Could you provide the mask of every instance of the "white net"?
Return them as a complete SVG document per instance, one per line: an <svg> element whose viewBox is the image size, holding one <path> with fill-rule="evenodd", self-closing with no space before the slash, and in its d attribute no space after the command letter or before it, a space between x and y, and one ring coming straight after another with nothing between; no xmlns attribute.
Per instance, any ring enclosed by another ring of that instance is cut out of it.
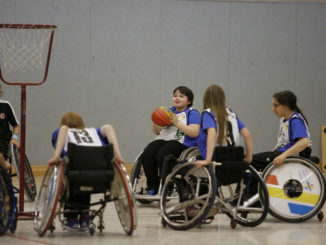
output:
<svg viewBox="0 0 326 245"><path fill-rule="evenodd" d="M40 29L4 28L0 28L0 40L1 62L1 69L7 72L11 72L20 71L22 72L39 70L43 68L44 60L44 48L48 45L52 30L53 29Z"/></svg>

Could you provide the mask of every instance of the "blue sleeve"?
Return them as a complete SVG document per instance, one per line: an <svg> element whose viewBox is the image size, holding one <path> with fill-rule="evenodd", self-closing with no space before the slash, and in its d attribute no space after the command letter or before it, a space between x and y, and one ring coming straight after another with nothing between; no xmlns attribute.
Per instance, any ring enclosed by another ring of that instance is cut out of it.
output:
<svg viewBox="0 0 326 245"><path fill-rule="evenodd" d="M191 110L189 113L188 125L192 124L196 124L200 125L201 121L201 117L199 112L196 110Z"/></svg>
<svg viewBox="0 0 326 245"><path fill-rule="evenodd" d="M108 145L109 143L107 138L105 136L104 138L101 132L101 129L99 128L95 129L97 130L97 133L102 143L102 145Z"/></svg>
<svg viewBox="0 0 326 245"><path fill-rule="evenodd" d="M239 132L245 127L245 125L237 116L237 120Z"/></svg>
<svg viewBox="0 0 326 245"><path fill-rule="evenodd" d="M206 132L207 129L210 128L215 128L216 130L217 126L216 123L214 118L216 118L213 115L207 112L204 112L202 116L202 129Z"/></svg>
<svg viewBox="0 0 326 245"><path fill-rule="evenodd" d="M300 119L294 118L293 120L292 118L291 122L292 140L295 140L299 138L308 138L308 135L306 126L302 120Z"/></svg>
<svg viewBox="0 0 326 245"><path fill-rule="evenodd" d="M60 128L56 129L52 134L52 137L51 141L54 148L56 148L57 140Z"/></svg>

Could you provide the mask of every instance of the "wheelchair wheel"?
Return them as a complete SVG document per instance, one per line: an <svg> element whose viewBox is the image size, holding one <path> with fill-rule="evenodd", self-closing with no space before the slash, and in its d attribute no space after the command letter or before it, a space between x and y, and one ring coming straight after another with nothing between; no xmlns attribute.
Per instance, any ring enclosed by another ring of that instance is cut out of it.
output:
<svg viewBox="0 0 326 245"><path fill-rule="evenodd" d="M218 189L218 196L222 201L227 203L231 205L231 210L226 209L226 213L231 219L231 227L233 228L235 222L243 226L255 227L263 222L268 214L269 200L268 192L265 184L263 180L259 174L252 166L248 165L248 167L245 171L241 179L236 183L231 184L226 186L220 186Z"/></svg>
<svg viewBox="0 0 326 245"><path fill-rule="evenodd" d="M325 202L325 178L319 169L310 161L304 158L297 157L293 157L285 160L281 167L275 167L273 163L269 164L265 169L263 173L264 179L266 183L270 199L270 207L269 205L270 212L274 217L287 222L301 222L309 219L318 213L322 208Z"/></svg>
<svg viewBox="0 0 326 245"><path fill-rule="evenodd" d="M198 148L196 147L191 147L183 151L180 155L178 159L178 161L185 161L190 159L201 155L201 154Z"/></svg>
<svg viewBox="0 0 326 245"><path fill-rule="evenodd" d="M8 173L4 170L0 168L0 235L4 234L9 228L12 233L14 232L16 228L16 224L17 220L15 219L16 217L17 212L16 207L16 200L14 196L13 189L11 182L11 178Z"/></svg>
<svg viewBox="0 0 326 245"><path fill-rule="evenodd" d="M205 218L212 206L216 195L216 180L211 167L197 168L192 161L175 167L171 174L167 176L161 195L160 206L163 218L162 222L165 223L175 230L187 230L194 227L202 222ZM179 194L178 198L170 199L169 197L173 192L177 192Z"/></svg>
<svg viewBox="0 0 326 245"><path fill-rule="evenodd" d="M119 164L119 165L121 168L126 179L126 181L128 189L129 194L132 200L133 217L134 221L134 230L136 229L138 220L137 216L136 207L136 202L132 188L132 187L129 176L128 177L127 171L123 164Z"/></svg>
<svg viewBox="0 0 326 245"><path fill-rule="evenodd" d="M142 153L141 154L137 156L135 163L133 165L131 172L130 178L133 192L137 195L137 198L136 199L139 203L144 204L148 204L154 202L150 200L142 199L141 196L142 194L146 194L147 186L147 180L141 163Z"/></svg>
<svg viewBox="0 0 326 245"><path fill-rule="evenodd" d="M61 161L60 163L55 165L47 170L43 179L39 194L36 203L34 222L34 229L40 237L44 236L47 231L51 226L56 214L58 200L59 201L63 179L63 165Z"/></svg>
<svg viewBox="0 0 326 245"><path fill-rule="evenodd" d="M133 194L131 191L130 184L123 171L119 163L115 162L113 166L114 170L114 178L111 184L111 194L114 201L117 212L122 226L124 230L128 235L132 234L135 228L136 224L136 214L134 214L135 210L135 203L132 196Z"/></svg>
<svg viewBox="0 0 326 245"><path fill-rule="evenodd" d="M31 168L30 163L26 155L25 156L25 164L24 179L25 183L24 184L24 191L26 195L30 201L34 201L37 195L37 189L35 179ZM20 180L20 171L19 173L20 167L20 152L14 144L11 145L12 159L12 163L15 167L18 179Z"/></svg>

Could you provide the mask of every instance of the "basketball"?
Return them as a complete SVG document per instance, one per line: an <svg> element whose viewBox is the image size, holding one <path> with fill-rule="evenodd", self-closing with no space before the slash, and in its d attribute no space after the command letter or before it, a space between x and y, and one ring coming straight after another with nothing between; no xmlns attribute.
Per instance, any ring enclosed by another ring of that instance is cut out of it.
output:
<svg viewBox="0 0 326 245"><path fill-rule="evenodd" d="M168 127L171 123L170 120L171 114L172 112L170 108L165 106L161 106L157 108L156 108L153 112L151 116L152 120L152 121L157 127L162 128Z"/></svg>

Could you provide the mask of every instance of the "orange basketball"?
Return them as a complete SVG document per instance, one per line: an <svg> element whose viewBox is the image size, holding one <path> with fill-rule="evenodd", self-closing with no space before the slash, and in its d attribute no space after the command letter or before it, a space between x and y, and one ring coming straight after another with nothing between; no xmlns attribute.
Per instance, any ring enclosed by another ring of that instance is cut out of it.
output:
<svg viewBox="0 0 326 245"><path fill-rule="evenodd" d="M170 119L171 115L170 113L172 112L170 108L165 106L161 106L157 108L153 111L153 112L151 116L152 120L153 123L157 126L161 128L163 128L168 126L171 124Z"/></svg>

